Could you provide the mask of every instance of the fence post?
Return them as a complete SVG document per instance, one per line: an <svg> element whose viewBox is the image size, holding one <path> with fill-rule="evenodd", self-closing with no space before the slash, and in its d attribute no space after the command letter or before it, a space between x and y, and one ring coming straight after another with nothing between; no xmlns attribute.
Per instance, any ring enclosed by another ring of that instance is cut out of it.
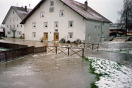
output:
<svg viewBox="0 0 132 88"><path fill-rule="evenodd" d="M47 51L47 46L44 46L45 50L46 53Z"/></svg>
<svg viewBox="0 0 132 88"><path fill-rule="evenodd" d="M84 57L84 48L82 48L82 57Z"/></svg>
<svg viewBox="0 0 132 88"><path fill-rule="evenodd" d="M57 46L55 47L56 49L56 55L57 53Z"/></svg>
<svg viewBox="0 0 132 88"><path fill-rule="evenodd" d="M92 43L92 51L93 49L94 43L93 45Z"/></svg>
<svg viewBox="0 0 132 88"><path fill-rule="evenodd" d="M68 57L69 55L69 46L68 48Z"/></svg>

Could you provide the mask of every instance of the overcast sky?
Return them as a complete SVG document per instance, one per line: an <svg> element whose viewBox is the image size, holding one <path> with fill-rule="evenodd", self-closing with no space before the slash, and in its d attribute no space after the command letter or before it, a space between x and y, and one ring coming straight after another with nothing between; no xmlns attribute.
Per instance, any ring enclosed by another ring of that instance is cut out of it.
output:
<svg viewBox="0 0 132 88"><path fill-rule="evenodd" d="M118 11L120 11L122 9L123 5L123 0L88 0L88 5L94 9L94 10L98 12L111 21L115 23L115 21L116 23L118 19L119 21L119 16ZM11 6L28 6L28 8L30 3L30 8L34 8L34 6L41 0L0 0L0 24L1 24L10 7ZM82 3L86 2L84 1L86 0L75 0L80 2Z"/></svg>

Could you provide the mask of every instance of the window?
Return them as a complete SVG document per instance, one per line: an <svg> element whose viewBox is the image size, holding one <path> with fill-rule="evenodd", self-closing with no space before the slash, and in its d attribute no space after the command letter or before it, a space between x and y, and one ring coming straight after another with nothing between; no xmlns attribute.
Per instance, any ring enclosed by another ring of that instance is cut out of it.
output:
<svg viewBox="0 0 132 88"><path fill-rule="evenodd" d="M22 34L21 31L17 31L17 35L21 35Z"/></svg>
<svg viewBox="0 0 132 88"><path fill-rule="evenodd" d="M7 27L8 29L8 24Z"/></svg>
<svg viewBox="0 0 132 88"><path fill-rule="evenodd" d="M13 13L14 15L14 10Z"/></svg>
<svg viewBox="0 0 132 88"><path fill-rule="evenodd" d="M32 37L35 38L36 36L36 32L32 32Z"/></svg>
<svg viewBox="0 0 132 88"><path fill-rule="evenodd" d="M49 12L54 12L54 7L50 7Z"/></svg>
<svg viewBox="0 0 132 88"><path fill-rule="evenodd" d="M91 35L89 33L88 35L88 39L90 40L91 39Z"/></svg>
<svg viewBox="0 0 132 88"><path fill-rule="evenodd" d="M40 12L40 18L43 18L44 16L44 12Z"/></svg>
<svg viewBox="0 0 132 88"><path fill-rule="evenodd" d="M69 32L69 38L73 38L73 32Z"/></svg>
<svg viewBox="0 0 132 88"><path fill-rule="evenodd" d="M19 26L20 25L17 25L17 29Z"/></svg>
<svg viewBox="0 0 132 88"><path fill-rule="evenodd" d="M58 22L56 20L54 23L54 27L57 28L59 27Z"/></svg>
<svg viewBox="0 0 132 88"><path fill-rule="evenodd" d="M11 24L10 27L11 29Z"/></svg>
<svg viewBox="0 0 132 88"><path fill-rule="evenodd" d="M68 23L68 27L73 27L73 21L69 21Z"/></svg>
<svg viewBox="0 0 132 88"><path fill-rule="evenodd" d="M44 22L44 28L48 28L48 22Z"/></svg>
<svg viewBox="0 0 132 88"><path fill-rule="evenodd" d="M60 10L59 14L60 18L62 16L64 16L64 10Z"/></svg>
<svg viewBox="0 0 132 88"><path fill-rule="evenodd" d="M12 33L9 31L6 33L10 35Z"/></svg>
<svg viewBox="0 0 132 88"><path fill-rule="evenodd" d="M97 25L95 25L95 30L97 27Z"/></svg>
<svg viewBox="0 0 132 88"><path fill-rule="evenodd" d="M55 32L58 32L58 29L55 29Z"/></svg>
<svg viewBox="0 0 132 88"><path fill-rule="evenodd" d="M98 26L98 29L100 29L100 26Z"/></svg>
<svg viewBox="0 0 132 88"><path fill-rule="evenodd" d="M23 27L22 23L21 26L22 27Z"/></svg>
<svg viewBox="0 0 132 88"><path fill-rule="evenodd" d="M54 1L50 1L50 6L54 6Z"/></svg>
<svg viewBox="0 0 132 88"><path fill-rule="evenodd" d="M32 28L35 29L36 27L36 22L33 22L32 24Z"/></svg>
<svg viewBox="0 0 132 88"><path fill-rule="evenodd" d="M10 23L12 21L10 17Z"/></svg>
<svg viewBox="0 0 132 88"><path fill-rule="evenodd" d="M13 18L13 22L15 22L15 18Z"/></svg>

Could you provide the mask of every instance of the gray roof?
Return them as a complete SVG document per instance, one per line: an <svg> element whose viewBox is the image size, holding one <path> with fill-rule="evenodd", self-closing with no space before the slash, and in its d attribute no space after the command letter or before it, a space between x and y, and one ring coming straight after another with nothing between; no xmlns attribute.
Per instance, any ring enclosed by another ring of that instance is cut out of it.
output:
<svg viewBox="0 0 132 88"><path fill-rule="evenodd" d="M90 7L88 5L88 9L86 11L85 6L85 5L76 1L72 0L60 0L67 5L72 9L85 18L91 20L101 21L111 23L111 21L110 21L106 18L94 10Z"/></svg>
<svg viewBox="0 0 132 88"><path fill-rule="evenodd" d="M11 6L9 10L2 23L3 24L5 24L5 22L7 18L10 13L11 10L13 9L18 15L21 19L22 20L30 13L32 9L27 9L27 12L24 7L21 7Z"/></svg>
<svg viewBox="0 0 132 88"><path fill-rule="evenodd" d="M106 18L94 10L88 6L88 8L89 9L85 10L85 5L76 1L72 0L59 0L66 5L77 13L83 17L88 20L92 20L104 22L111 23L111 21L110 21ZM24 24L31 15L45 2L45 0L41 0L31 12L22 20L21 24Z"/></svg>

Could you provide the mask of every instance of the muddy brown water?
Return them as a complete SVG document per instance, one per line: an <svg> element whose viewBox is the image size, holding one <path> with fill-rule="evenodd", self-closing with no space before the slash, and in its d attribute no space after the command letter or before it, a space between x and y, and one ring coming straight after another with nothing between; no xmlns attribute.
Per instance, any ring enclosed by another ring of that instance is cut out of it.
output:
<svg viewBox="0 0 132 88"><path fill-rule="evenodd" d="M30 55L23 57L22 57L19 59L18 60L0 64L0 88L90 88L90 83L96 81L95 76L90 73L89 66L88 62L81 60L83 59L77 56L72 56L58 55L54 54L40 53L41 54Z"/></svg>

